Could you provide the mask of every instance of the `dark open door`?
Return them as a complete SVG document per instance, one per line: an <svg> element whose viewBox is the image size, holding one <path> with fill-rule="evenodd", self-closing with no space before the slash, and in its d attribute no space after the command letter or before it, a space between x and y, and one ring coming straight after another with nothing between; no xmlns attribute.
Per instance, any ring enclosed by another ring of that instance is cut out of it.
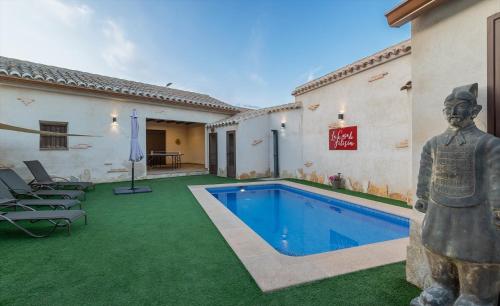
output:
<svg viewBox="0 0 500 306"><path fill-rule="evenodd" d="M217 133L209 133L209 173L217 176L218 164L217 141Z"/></svg>
<svg viewBox="0 0 500 306"><path fill-rule="evenodd" d="M273 166L274 164L273 171L273 175L275 178L279 177L280 173L279 166L279 155L278 134L278 130L272 130L273 140Z"/></svg>
<svg viewBox="0 0 500 306"><path fill-rule="evenodd" d="M235 131L227 131L226 136L226 149L227 173L227 177L236 178L236 148Z"/></svg>
<svg viewBox="0 0 500 306"><path fill-rule="evenodd" d="M487 118L488 132L500 138L500 12L494 15L489 17L487 21L487 27L488 25L487 33L488 37L487 42L487 100Z"/></svg>
<svg viewBox="0 0 500 306"><path fill-rule="evenodd" d="M159 151L163 152L166 151L166 130L152 130L148 129L146 132L146 150L147 150L146 154L149 155L153 151ZM156 166L157 165L165 165L165 157L155 157L154 160L150 158L147 159L148 166L151 166L150 162L154 162Z"/></svg>

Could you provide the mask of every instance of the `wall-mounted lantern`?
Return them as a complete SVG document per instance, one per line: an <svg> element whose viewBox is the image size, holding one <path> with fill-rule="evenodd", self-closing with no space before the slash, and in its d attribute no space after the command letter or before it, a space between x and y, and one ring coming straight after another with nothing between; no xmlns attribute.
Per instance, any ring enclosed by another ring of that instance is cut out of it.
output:
<svg viewBox="0 0 500 306"><path fill-rule="evenodd" d="M339 113L338 116L339 121L340 120L344 120L344 113Z"/></svg>
<svg viewBox="0 0 500 306"><path fill-rule="evenodd" d="M117 122L117 118L118 117L114 116L112 118L112 123L113 125L117 125L118 123Z"/></svg>

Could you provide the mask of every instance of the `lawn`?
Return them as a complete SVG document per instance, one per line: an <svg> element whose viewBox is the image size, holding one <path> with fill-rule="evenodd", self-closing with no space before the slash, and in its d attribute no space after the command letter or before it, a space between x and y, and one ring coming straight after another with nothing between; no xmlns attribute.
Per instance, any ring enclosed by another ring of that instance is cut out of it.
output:
<svg viewBox="0 0 500 306"><path fill-rule="evenodd" d="M1 254L0 277L0 305L387 305L406 305L420 291L405 281L405 269L404 262L354 273L266 294L260 291L248 273L188 190L186 185L222 183L233 182L233 180L206 175L153 180L140 182L152 186L153 193L136 195L116 196L112 195L112 188L123 184L101 184L96 186L96 190L88 192L84 207L89 217L89 223L86 227L82 221L75 222L71 237L63 230L56 231L51 237L44 239L32 239L5 223L0 223L0 246Z"/></svg>

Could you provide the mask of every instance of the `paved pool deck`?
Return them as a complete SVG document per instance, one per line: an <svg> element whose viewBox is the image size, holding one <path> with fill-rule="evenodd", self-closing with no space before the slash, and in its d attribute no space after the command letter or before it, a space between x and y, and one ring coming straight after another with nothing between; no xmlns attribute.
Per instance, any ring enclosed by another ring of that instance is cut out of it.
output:
<svg viewBox="0 0 500 306"><path fill-rule="evenodd" d="M259 182L188 186L194 196L263 292L267 292L357 271L402 261L406 260L406 249L409 242L409 238L398 239L306 256L288 256L278 252L208 192L206 188L271 184L281 184L353 203L410 219L414 216L412 210L357 197L292 182L279 180Z"/></svg>

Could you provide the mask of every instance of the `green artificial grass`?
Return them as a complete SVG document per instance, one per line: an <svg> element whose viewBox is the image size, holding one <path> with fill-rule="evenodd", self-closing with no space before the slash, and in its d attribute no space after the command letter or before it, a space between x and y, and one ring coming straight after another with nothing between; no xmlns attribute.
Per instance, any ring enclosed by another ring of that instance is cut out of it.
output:
<svg viewBox="0 0 500 306"><path fill-rule="evenodd" d="M403 262L328 279L267 294L263 294L189 191L186 185L222 183L234 181L207 175L143 181L138 185L150 185L153 193L116 196L112 194L112 187L127 185L127 183L101 184L96 186L96 190L88 192L84 207L90 219L86 227L81 220L75 223L70 237L60 228L51 237L43 239L30 238L5 222L0 222L0 248L1 252L0 277L0 305L359 305L408 305L410 299L418 294L419 290L405 281L405 267ZM27 224L31 228L40 228L41 224Z"/></svg>
<svg viewBox="0 0 500 306"><path fill-rule="evenodd" d="M313 182L308 181L299 179L290 178L286 180L307 185L323 189L330 190L341 193L358 197L376 201L388 204L402 207L410 209L413 208L406 203L406 202L389 198L382 197L366 193L359 192L346 189L334 189L329 185Z"/></svg>

